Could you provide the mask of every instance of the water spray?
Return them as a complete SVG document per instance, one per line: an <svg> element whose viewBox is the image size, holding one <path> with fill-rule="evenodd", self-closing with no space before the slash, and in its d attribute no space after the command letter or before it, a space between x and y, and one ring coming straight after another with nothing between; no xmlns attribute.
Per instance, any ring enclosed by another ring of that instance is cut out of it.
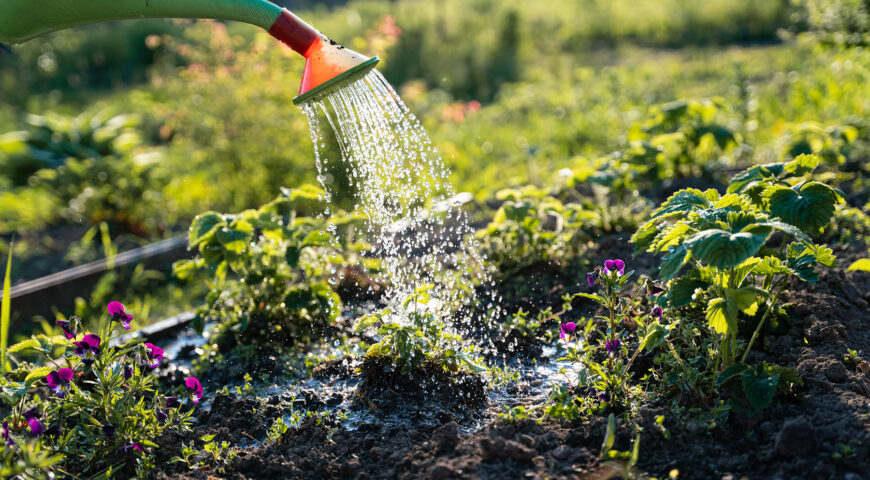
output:
<svg viewBox="0 0 870 480"><path fill-rule="evenodd" d="M116 20L151 18L189 18L239 21L259 26L306 58L299 94L294 100L295 104L307 103L321 99L339 87L363 77L379 62L377 57L368 58L338 44L289 11L265 0L11 0L0 0L0 42L20 43L50 32L78 26Z"/></svg>

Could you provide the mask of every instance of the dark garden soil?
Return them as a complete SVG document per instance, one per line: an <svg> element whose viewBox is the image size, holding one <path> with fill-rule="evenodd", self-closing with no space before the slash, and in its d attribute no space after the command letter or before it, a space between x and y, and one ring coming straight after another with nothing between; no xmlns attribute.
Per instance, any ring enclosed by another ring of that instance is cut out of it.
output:
<svg viewBox="0 0 870 480"><path fill-rule="evenodd" d="M151 478L304 479L450 479L455 478L506 479L584 479L609 478L597 459L605 430L605 420L564 422L523 420L514 422L496 419L504 404L533 403L520 386L503 404L467 394L478 391L477 384L427 395L381 372L357 391L347 412L368 411L372 420L354 422L352 429L331 420L306 419L276 444L262 442L274 419L291 411L337 405L349 399L313 389L302 395L247 399L216 395L209 410L199 414L192 435L161 438L157 466ZM680 479L791 479L800 478L857 480L868 477L870 462L870 376L842 361L848 348L870 355L870 273L845 271L850 262L867 255L867 245L857 244L835 250L841 266L821 273L821 280L815 285L795 283L786 299L791 324L787 333L766 335L750 356L750 364L765 361L796 368L805 383L792 398L780 396L756 419L733 414L718 425L711 420L678 420L678 413L665 406L646 406L636 413L641 432L639 470L662 479L677 468ZM189 443L208 433L243 449L222 473L214 468L191 472L184 465L166 463L179 452L182 442ZM359 375L344 360L318 367L311 376L327 384ZM625 239L614 239L609 250L605 238L597 259L631 256ZM615 448L629 451L634 433L628 426L619 427ZM634 264L648 272L654 264L641 257ZM661 429L654 420L662 414L665 420ZM382 366L375 363L362 367L376 370Z"/></svg>

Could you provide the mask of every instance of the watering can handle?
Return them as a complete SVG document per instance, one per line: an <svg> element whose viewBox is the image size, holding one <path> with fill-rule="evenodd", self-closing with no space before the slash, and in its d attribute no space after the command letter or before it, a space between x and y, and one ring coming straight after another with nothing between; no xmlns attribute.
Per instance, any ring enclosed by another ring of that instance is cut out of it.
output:
<svg viewBox="0 0 870 480"><path fill-rule="evenodd" d="M46 33L77 26L115 20L147 18L199 18L240 21L258 26L268 31L302 55L319 33L293 14L266 0L0 0L0 41L8 43L19 43Z"/></svg>

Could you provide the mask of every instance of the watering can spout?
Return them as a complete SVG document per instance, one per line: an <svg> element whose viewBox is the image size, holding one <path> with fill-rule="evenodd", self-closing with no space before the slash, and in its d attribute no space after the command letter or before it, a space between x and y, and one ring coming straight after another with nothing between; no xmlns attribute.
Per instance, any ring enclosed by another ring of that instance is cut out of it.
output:
<svg viewBox="0 0 870 480"><path fill-rule="evenodd" d="M340 46L290 12L266 0L0 0L0 42L19 43L49 32L77 26L107 21L143 18L200 18L241 21L261 27L305 57L306 63L300 94L293 102L300 103L316 100L346 82L359 78L373 68L378 61L377 57L369 58Z"/></svg>

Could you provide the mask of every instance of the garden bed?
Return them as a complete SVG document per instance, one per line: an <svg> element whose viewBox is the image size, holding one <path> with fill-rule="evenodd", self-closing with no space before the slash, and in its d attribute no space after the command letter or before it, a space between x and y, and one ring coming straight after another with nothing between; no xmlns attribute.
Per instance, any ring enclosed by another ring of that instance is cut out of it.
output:
<svg viewBox="0 0 870 480"><path fill-rule="evenodd" d="M599 452L606 428L605 419L567 422L499 419L505 405L530 407L545 401L548 385L560 382L556 367L528 363L520 367L520 382L489 391L486 402L468 402L458 395L448 397L392 388L387 382L368 386L367 395L358 395L359 373L353 373L358 364L346 359L325 364L293 387L271 387L272 394L249 398L216 394L208 411L199 412L194 432L186 436L167 439L158 455L173 456L181 442L194 442L205 434L242 448L222 473L212 469L190 472L180 464L163 464L151 478L372 478L602 478L605 468L600 465ZM654 403L641 407L636 418L641 428L639 470L663 479L676 468L681 479L738 478L859 478L870 468L866 448L870 423L865 413L870 406L870 377L859 370L851 370L842 362L847 349L870 350L870 323L866 322L870 297L870 273L848 272L841 266L822 273L820 282L788 296L791 327L786 334L765 336L762 348L749 356L752 363L763 360L797 368L805 384L792 397L777 395L773 405L756 418L734 415L721 425L708 418L677 423L688 415ZM276 418L306 411L329 411L332 416L304 418L276 442L265 442L267 431ZM864 255L866 245L856 244L835 251L843 266ZM629 451L633 435L629 428L619 427L615 448ZM374 392L383 395L376 403L366 398ZM343 422L334 418L340 413L348 416Z"/></svg>

